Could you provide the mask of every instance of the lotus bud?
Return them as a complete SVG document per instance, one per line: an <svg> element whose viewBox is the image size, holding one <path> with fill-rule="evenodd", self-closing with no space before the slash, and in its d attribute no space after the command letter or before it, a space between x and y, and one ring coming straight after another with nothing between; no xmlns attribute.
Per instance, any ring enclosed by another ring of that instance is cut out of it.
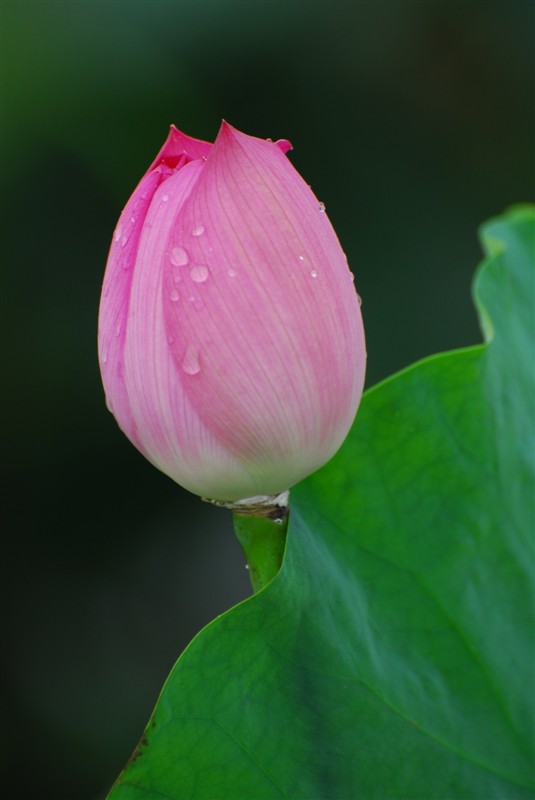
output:
<svg viewBox="0 0 535 800"><path fill-rule="evenodd" d="M113 236L101 296L98 343L100 365L108 406L124 433L151 463L191 492L222 502L281 493L326 463L340 447L354 419L363 389L366 354L359 302L344 253L322 205L288 160L289 142L264 140L245 135L224 122L213 145L185 135L172 126L167 140L124 208Z"/></svg>

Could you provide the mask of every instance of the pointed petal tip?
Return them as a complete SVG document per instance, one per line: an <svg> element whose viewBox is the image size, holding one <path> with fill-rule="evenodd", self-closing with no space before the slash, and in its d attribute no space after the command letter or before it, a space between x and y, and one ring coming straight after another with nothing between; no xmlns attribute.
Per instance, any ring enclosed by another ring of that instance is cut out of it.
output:
<svg viewBox="0 0 535 800"><path fill-rule="evenodd" d="M222 119L220 127L218 133L217 138L221 137L235 137L240 135L240 131L224 119Z"/></svg>
<svg viewBox="0 0 535 800"><path fill-rule="evenodd" d="M178 129L176 125L172 123L169 127L168 135L166 140L166 144L177 139L182 137L185 135Z"/></svg>
<svg viewBox="0 0 535 800"><path fill-rule="evenodd" d="M193 160L207 157L212 147L211 143L192 137L184 133L171 123L167 137L156 157L150 166L149 171L155 169L162 161L171 160L172 166L176 165L172 162L183 155L187 155L187 160Z"/></svg>
<svg viewBox="0 0 535 800"><path fill-rule="evenodd" d="M285 154L289 151L294 149L292 143L287 139L281 139L274 141L271 139L266 139L249 135L244 133L230 124L227 120L222 119L219 131L216 138L229 141L230 140L255 140L263 142L267 142L276 146Z"/></svg>

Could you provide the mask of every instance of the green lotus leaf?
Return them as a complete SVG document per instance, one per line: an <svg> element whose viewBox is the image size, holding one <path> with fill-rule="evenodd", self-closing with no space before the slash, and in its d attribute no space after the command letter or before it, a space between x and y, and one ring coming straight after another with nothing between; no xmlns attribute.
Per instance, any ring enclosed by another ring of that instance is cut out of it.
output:
<svg viewBox="0 0 535 800"><path fill-rule="evenodd" d="M171 672L140 745L110 793L111 800L276 800L520 800L534 797L532 732L533 658L534 440L533 298L535 207L516 207L482 227L482 242L487 255L477 274L474 293L486 343L428 358L367 391L350 436L332 462L293 490L289 533L283 569L268 587L212 622L192 641Z"/></svg>

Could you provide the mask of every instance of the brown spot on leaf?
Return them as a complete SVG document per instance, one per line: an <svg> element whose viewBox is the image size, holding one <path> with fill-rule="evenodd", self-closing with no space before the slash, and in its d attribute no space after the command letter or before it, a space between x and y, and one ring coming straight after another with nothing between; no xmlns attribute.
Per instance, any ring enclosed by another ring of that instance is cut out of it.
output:
<svg viewBox="0 0 535 800"><path fill-rule="evenodd" d="M146 733L144 733L126 764L125 766L125 770L139 758L143 753L144 749L148 746L148 742Z"/></svg>

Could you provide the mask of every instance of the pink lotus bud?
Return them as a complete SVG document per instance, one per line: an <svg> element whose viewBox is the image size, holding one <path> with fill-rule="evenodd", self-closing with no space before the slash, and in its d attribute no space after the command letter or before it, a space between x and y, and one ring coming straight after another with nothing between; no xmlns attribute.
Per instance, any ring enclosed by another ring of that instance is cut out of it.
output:
<svg viewBox="0 0 535 800"><path fill-rule="evenodd" d="M172 126L168 139L126 205L113 236L101 298L99 328L99 359L108 405L124 433L151 462L178 483L197 494L224 501L282 492L324 464L338 450L352 423L362 394L366 356L359 302L344 254L323 207L287 159L288 141L273 142L250 137L223 123L214 145L187 137Z"/></svg>

